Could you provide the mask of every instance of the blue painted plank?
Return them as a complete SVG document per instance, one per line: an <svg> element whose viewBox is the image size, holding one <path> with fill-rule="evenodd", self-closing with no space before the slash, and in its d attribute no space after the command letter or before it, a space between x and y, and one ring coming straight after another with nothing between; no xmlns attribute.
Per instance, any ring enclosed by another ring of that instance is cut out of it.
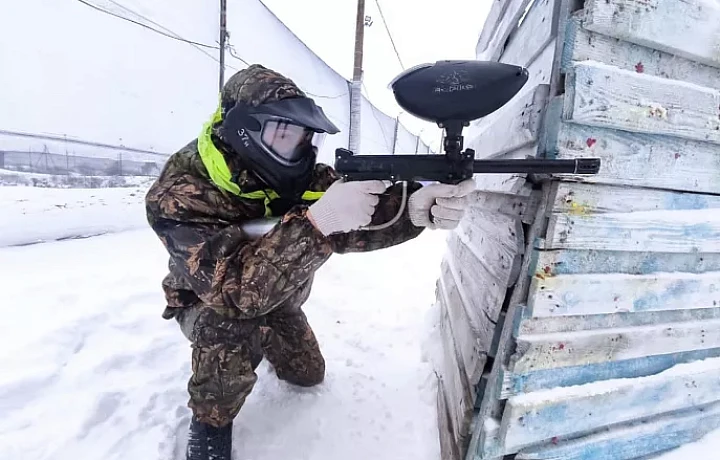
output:
<svg viewBox="0 0 720 460"><path fill-rule="evenodd" d="M603 183L672 190L720 194L720 145L696 140L685 139L668 135L628 132L567 122L562 122L554 117L547 119L547 132L543 138L547 141L543 148L545 157L556 159L572 159L590 157L597 157L601 159L601 167L598 174L587 176L576 176L569 174L557 174L557 178L571 179L589 183Z"/></svg>
<svg viewBox="0 0 720 460"><path fill-rule="evenodd" d="M540 370L521 374L505 374L501 395L501 399L505 399L514 395L559 387L566 387L613 379L642 377L656 374L666 370L678 364L691 362L708 358L720 357L720 348L697 350L671 354L649 356L627 360L607 362L589 365Z"/></svg>
<svg viewBox="0 0 720 460"><path fill-rule="evenodd" d="M511 397L507 401L501 424L500 438L507 454L560 437L578 436L616 424L670 413L717 402L720 398L720 357L679 365L659 374L632 379L617 379L564 388L559 388Z"/></svg>
<svg viewBox="0 0 720 460"><path fill-rule="evenodd" d="M720 270L720 254L695 252L683 253L628 252L620 251L578 250L556 250L548 251L536 249L533 252L528 274L532 276L551 276L565 274L602 273L650 274L654 273L679 271L691 273L702 273Z"/></svg>
<svg viewBox="0 0 720 460"><path fill-rule="evenodd" d="M541 334L570 332L582 330L591 330L624 326L643 326L657 324L665 324L689 321L699 321L720 319L720 307L709 308L687 309L652 311L622 312L606 314L599 314L568 316L534 317L526 313L515 337L521 334Z"/></svg>
<svg viewBox="0 0 720 460"><path fill-rule="evenodd" d="M614 250L632 252L664 252L685 253L694 251L720 253L720 214L704 210L692 209L688 210L654 211L631 213L596 214L580 215L555 214L550 217L545 244L546 249L585 249Z"/></svg>
<svg viewBox="0 0 720 460"><path fill-rule="evenodd" d="M720 426L720 404L714 404L706 407L695 408L676 414L638 421L572 440L555 439L545 446L526 449L517 454L516 460L628 460L662 452L697 440L714 429Z"/></svg>
<svg viewBox="0 0 720 460"><path fill-rule="evenodd" d="M614 38L604 34L599 34L583 28L581 24L585 11L579 10L567 22L565 38L561 62L562 68L565 72L571 68L574 62L589 60L603 62L622 69L655 76L692 83L702 86L712 88L720 88L720 69L708 66L668 53Z"/></svg>

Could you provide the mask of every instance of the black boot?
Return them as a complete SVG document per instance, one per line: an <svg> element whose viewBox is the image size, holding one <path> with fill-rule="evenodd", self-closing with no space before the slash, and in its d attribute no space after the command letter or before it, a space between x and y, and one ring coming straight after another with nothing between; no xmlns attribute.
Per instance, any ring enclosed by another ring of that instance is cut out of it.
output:
<svg viewBox="0 0 720 460"><path fill-rule="evenodd" d="M232 423L220 428L216 428L211 425L199 422L193 415L191 423L187 447L187 460L231 460L232 432Z"/></svg>

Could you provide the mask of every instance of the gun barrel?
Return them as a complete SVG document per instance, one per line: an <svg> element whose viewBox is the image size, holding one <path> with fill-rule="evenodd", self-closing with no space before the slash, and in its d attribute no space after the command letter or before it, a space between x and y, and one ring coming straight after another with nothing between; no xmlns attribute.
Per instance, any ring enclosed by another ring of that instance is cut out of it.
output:
<svg viewBox="0 0 720 460"><path fill-rule="evenodd" d="M473 173L477 174L498 173L507 173L550 174L564 173L575 174L597 174L600 167L600 159L596 158L581 158L577 159L561 160L537 159L494 160L473 160Z"/></svg>

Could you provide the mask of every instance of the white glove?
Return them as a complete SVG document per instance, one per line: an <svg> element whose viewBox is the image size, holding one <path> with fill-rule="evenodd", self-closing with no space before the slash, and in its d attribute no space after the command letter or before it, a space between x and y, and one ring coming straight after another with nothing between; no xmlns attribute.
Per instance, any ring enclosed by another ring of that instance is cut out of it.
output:
<svg viewBox="0 0 720 460"><path fill-rule="evenodd" d="M370 223L380 198L376 195L383 193L387 189L388 184L378 180L368 181L358 181L346 182L339 180L332 184L318 201L309 207L308 214L310 219L318 230L326 236L339 232L343 233L355 230Z"/></svg>
<svg viewBox="0 0 720 460"><path fill-rule="evenodd" d="M431 230L438 229L450 230L456 228L463 217L469 203L466 196L477 188L473 179L468 179L456 185L438 183L424 186L412 194L408 201L408 211L411 222L417 227L426 227Z"/></svg>

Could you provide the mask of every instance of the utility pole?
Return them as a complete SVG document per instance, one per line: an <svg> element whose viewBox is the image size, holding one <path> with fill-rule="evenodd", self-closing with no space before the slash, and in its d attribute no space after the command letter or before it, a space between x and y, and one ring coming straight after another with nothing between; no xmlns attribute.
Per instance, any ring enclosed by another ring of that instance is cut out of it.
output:
<svg viewBox="0 0 720 460"><path fill-rule="evenodd" d="M357 154L360 154L360 138L361 108L362 96L361 92L362 86L362 69L365 17L365 0L358 0L357 7L356 26L353 79L350 88L350 121L349 144L349 150Z"/></svg>
<svg viewBox="0 0 720 460"><path fill-rule="evenodd" d="M227 34L226 24L226 18L227 0L220 0L220 37L219 41L220 45L219 56L219 91L222 91L224 84L225 58L225 46Z"/></svg>

